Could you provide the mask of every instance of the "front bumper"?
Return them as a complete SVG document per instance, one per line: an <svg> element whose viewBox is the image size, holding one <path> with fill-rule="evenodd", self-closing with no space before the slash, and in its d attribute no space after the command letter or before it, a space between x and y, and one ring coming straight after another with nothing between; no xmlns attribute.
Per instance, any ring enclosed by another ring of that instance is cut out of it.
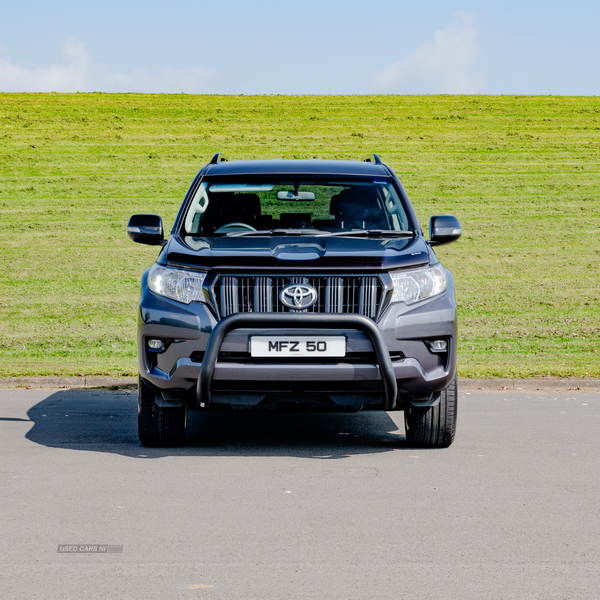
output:
<svg viewBox="0 0 600 600"><path fill-rule="evenodd" d="M208 406L211 402L253 407L269 395L279 393L280 397L325 394L338 405L367 404L391 411L400 395L417 400L427 398L448 387L456 372L456 308L452 286L440 296L409 306L400 303L391 305L377 322L358 315L293 313L238 313L219 321L205 303L185 305L153 294L143 285L139 316L139 367L141 376L147 384L161 392L166 406L175 406L184 402ZM288 334L347 335L347 357L314 363L268 359L260 360L249 358L249 337L254 334L281 335L283 327ZM443 355L430 353L424 340L439 338L448 340L448 352ZM158 354L147 351L148 338L168 340L167 350Z"/></svg>
<svg viewBox="0 0 600 600"><path fill-rule="evenodd" d="M397 395L397 383L390 356L382 333L372 320L360 315L267 313L238 313L225 318L216 326L211 335L205 354L197 384L197 395L198 405L202 408L209 407L211 400L211 385L218 356L225 337L230 331L244 327L259 329L274 327L297 329L304 327L344 331L351 329L357 329L368 336L372 344L383 386L383 409L391 411L395 408Z"/></svg>

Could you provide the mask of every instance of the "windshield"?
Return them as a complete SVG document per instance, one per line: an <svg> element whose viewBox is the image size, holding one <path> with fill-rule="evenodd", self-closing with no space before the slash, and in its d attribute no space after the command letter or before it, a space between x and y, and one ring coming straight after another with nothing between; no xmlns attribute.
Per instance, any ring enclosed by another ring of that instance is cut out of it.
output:
<svg viewBox="0 0 600 600"><path fill-rule="evenodd" d="M393 231L413 231L404 206L390 179L335 179L311 180L295 176L273 179L264 176L259 179L240 178L216 179L205 179L197 189L184 219L184 234L201 236L224 235L234 235L255 231L262 232L266 235L276 230L292 230L307 234L318 231L335 233L356 232L372 230Z"/></svg>

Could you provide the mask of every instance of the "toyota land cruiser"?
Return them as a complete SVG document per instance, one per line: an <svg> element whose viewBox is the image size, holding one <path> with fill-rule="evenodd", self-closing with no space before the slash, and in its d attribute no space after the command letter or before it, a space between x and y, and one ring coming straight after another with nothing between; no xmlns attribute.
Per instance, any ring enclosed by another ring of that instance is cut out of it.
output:
<svg viewBox="0 0 600 600"><path fill-rule="evenodd" d="M427 242L405 190L395 173L375 155L367 161L291 160L225 161L217 154L197 175L183 201L168 240L164 239L161 216L148 214L132 215L127 232L134 242L162 246L157 262L143 273L139 314L139 437L143 445L178 445L184 442L188 410L208 410L228 405L236 409L281 409L354 412L363 409L404 412L408 444L423 447L448 447L454 439L457 407L456 360L456 309L452 274L440 265L432 247L456 241L462 233L458 220L451 216L431 216Z"/></svg>

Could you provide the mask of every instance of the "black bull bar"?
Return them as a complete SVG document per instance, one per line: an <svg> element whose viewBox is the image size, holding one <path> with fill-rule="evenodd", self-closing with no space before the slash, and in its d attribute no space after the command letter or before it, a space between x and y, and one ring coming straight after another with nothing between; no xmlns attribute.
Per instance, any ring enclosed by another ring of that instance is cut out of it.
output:
<svg viewBox="0 0 600 600"><path fill-rule="evenodd" d="M211 401L211 388L215 367L223 340L231 330L243 328L293 328L304 329L309 328L346 330L351 329L360 330L370 338L375 352L383 384L383 410L390 411L395 408L398 390L394 371L389 352L382 333L373 321L361 315L274 313L236 313L221 320L212 331L202 362L200 373L197 383L197 400L200 407L207 408Z"/></svg>

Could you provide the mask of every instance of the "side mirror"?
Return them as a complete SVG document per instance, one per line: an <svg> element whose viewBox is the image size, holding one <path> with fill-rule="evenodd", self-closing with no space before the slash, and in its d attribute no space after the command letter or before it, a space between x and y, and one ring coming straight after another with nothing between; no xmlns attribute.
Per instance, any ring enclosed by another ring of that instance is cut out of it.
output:
<svg viewBox="0 0 600 600"><path fill-rule="evenodd" d="M456 217L449 215L435 215L430 218L429 231L429 242L431 246L436 246L450 243L458 240L462 233L461 225Z"/></svg>
<svg viewBox="0 0 600 600"><path fill-rule="evenodd" d="M162 220L159 215L151 214L137 214L130 217L127 228L127 232L131 240L137 243L152 245L165 245Z"/></svg>

